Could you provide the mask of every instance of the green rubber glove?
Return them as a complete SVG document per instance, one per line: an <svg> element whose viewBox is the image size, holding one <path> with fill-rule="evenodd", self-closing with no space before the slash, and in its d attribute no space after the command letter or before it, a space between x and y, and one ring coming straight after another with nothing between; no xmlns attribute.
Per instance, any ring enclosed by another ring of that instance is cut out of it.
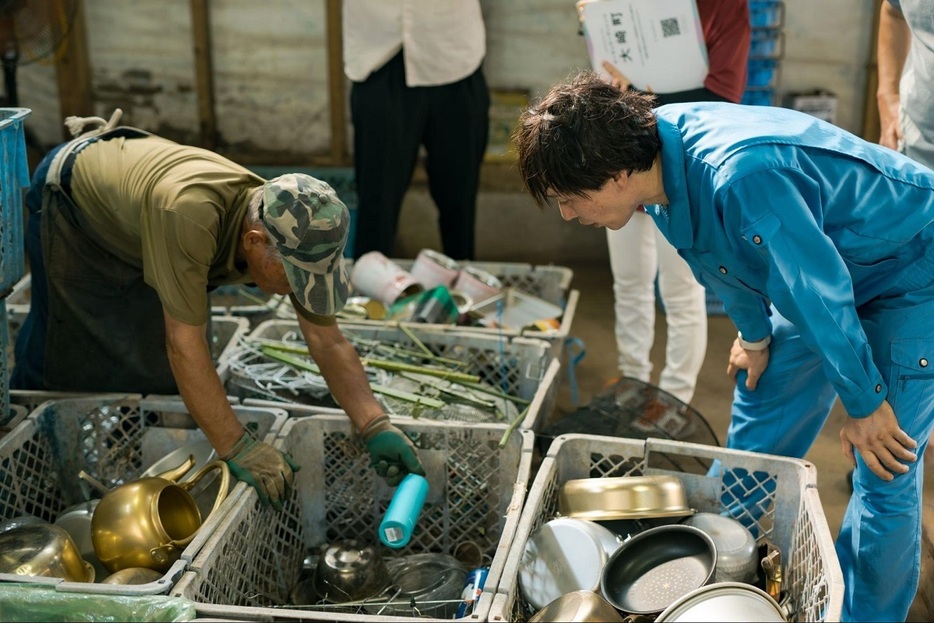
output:
<svg viewBox="0 0 934 623"><path fill-rule="evenodd" d="M371 421L360 434L369 452L371 459L370 466L374 468L378 475L386 480L387 484L391 486L397 486L406 474L411 473L426 476L425 472L418 458L414 444L403 432L391 423L388 415L383 415Z"/></svg>
<svg viewBox="0 0 934 623"><path fill-rule="evenodd" d="M252 438L245 432L229 452L221 457L227 464L233 476L254 488L263 504L272 506L281 511L283 501L289 497L294 477L292 473L297 472L300 468L289 455L274 448L270 445Z"/></svg>

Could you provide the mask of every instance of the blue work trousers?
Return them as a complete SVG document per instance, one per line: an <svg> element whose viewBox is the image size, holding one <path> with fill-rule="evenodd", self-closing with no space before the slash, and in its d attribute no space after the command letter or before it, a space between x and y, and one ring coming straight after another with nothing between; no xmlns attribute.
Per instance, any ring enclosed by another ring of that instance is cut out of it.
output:
<svg viewBox="0 0 934 623"><path fill-rule="evenodd" d="M918 461L908 465L910 471L887 482L872 474L858 454L852 494L835 547L844 574L845 594L842 616L845 621L904 621L917 590L920 571L922 468L921 458L934 422L934 285L919 285L918 289L905 295L877 299L857 309L872 350L874 361L889 388L887 398L903 430L918 442ZM746 371L738 373L727 447L802 458L807 453L827 419L836 396L822 369L820 358L803 343L796 328L773 308L773 327L769 364L754 391L745 389Z"/></svg>

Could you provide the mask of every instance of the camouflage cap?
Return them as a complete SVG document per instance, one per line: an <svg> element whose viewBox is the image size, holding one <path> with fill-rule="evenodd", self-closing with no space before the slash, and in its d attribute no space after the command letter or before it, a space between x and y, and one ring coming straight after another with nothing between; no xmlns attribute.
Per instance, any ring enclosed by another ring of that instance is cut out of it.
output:
<svg viewBox="0 0 934 623"><path fill-rule="evenodd" d="M291 173L268 180L263 187L263 220L283 260L286 275L296 298L311 313L330 316L341 310L348 296L348 279L344 265L343 256L350 224L349 210L327 183L305 174Z"/></svg>

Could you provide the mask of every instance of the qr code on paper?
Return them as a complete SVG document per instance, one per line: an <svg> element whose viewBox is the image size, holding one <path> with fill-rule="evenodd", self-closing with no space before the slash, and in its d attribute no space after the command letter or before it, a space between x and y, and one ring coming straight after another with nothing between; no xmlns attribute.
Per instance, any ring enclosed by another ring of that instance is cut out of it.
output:
<svg viewBox="0 0 934 623"><path fill-rule="evenodd" d="M663 37L677 36L681 34L678 19L676 18L669 18L667 19L662 19L660 23L661 25Z"/></svg>

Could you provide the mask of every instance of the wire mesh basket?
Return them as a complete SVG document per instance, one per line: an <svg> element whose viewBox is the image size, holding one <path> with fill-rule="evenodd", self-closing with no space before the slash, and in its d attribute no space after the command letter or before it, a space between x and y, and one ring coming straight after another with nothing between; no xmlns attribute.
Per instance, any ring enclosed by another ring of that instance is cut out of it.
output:
<svg viewBox="0 0 934 623"><path fill-rule="evenodd" d="M137 395L97 395L46 401L0 441L0 520L28 515L52 523L67 509L92 499L97 492L90 492L78 475L83 470L109 489L138 478L152 465L172 451L205 438L179 399L142 398ZM246 493L247 485L240 483L233 487L222 506L208 516L203 510L204 524L173 566L157 581L136 585L71 582L56 578L0 574L0 582L29 582L54 585L57 591L137 595L166 593L239 497ZM272 443L287 417L280 409L233 406L235 415L255 437ZM206 505L196 498L200 509L213 503L214 494L205 494L209 499Z"/></svg>
<svg viewBox="0 0 934 623"><path fill-rule="evenodd" d="M253 620L403 620L420 615L435 619L442 603L394 602L389 594L351 603L292 603L295 587L301 583L304 558L327 544L349 538L377 546L387 565L428 553L444 555L490 567L483 592L469 619L483 621L503 569L518 519L530 475L533 434L528 430L512 436L504 448L498 447L502 429L481 425L466 427L444 422L413 422L399 425L416 446L431 487L410 543L399 551L378 544L377 529L394 492L371 470L366 450L352 434L347 417L326 415L288 420L280 437L281 448L301 461L303 469L296 474L296 489L281 513L262 506L255 495L244 496L170 593L195 601L199 616ZM461 586L455 599L447 599L445 613L459 602Z"/></svg>
<svg viewBox="0 0 934 623"><path fill-rule="evenodd" d="M842 573L816 487L816 471L813 465L803 460L746 452L676 441L654 439L642 440L614 438L592 435L568 434L557 438L540 466L525 503L517 532L490 612L489 621L525 621L534 611L523 596L519 579L520 562L530 537L541 525L557 516L558 495L562 484L572 479L654 475L674 475L682 481L689 506L697 511L727 514L741 522L760 540L767 539L782 551L784 603L789 612L789 620L818 621L838 621L842 610L843 588ZM709 474L690 474L670 469L670 457L677 455L685 461L701 460L715 465Z"/></svg>
<svg viewBox="0 0 934 623"><path fill-rule="evenodd" d="M494 424L533 429L550 414L555 406L559 365L546 342L521 337L497 338L470 333L433 329L418 325L392 326L359 326L342 326L343 334L356 348L367 369L371 386L387 413L395 416ZM337 407L320 375L274 359L257 349L257 344L273 347L279 344L308 353L296 321L272 320L260 324L227 359L226 385L228 393L241 399L273 400L329 408ZM431 367L435 376L427 376Z"/></svg>
<svg viewBox="0 0 934 623"><path fill-rule="evenodd" d="M611 386L594 396L588 404L568 414L541 431L537 438L542 455L546 453L551 442L560 435L571 434L585 434L635 439L658 438L717 446L721 446L717 434L709 423L697 410L660 388L631 377L622 377ZM706 473L712 463L693 456L674 455L670 458L672 470Z"/></svg>

